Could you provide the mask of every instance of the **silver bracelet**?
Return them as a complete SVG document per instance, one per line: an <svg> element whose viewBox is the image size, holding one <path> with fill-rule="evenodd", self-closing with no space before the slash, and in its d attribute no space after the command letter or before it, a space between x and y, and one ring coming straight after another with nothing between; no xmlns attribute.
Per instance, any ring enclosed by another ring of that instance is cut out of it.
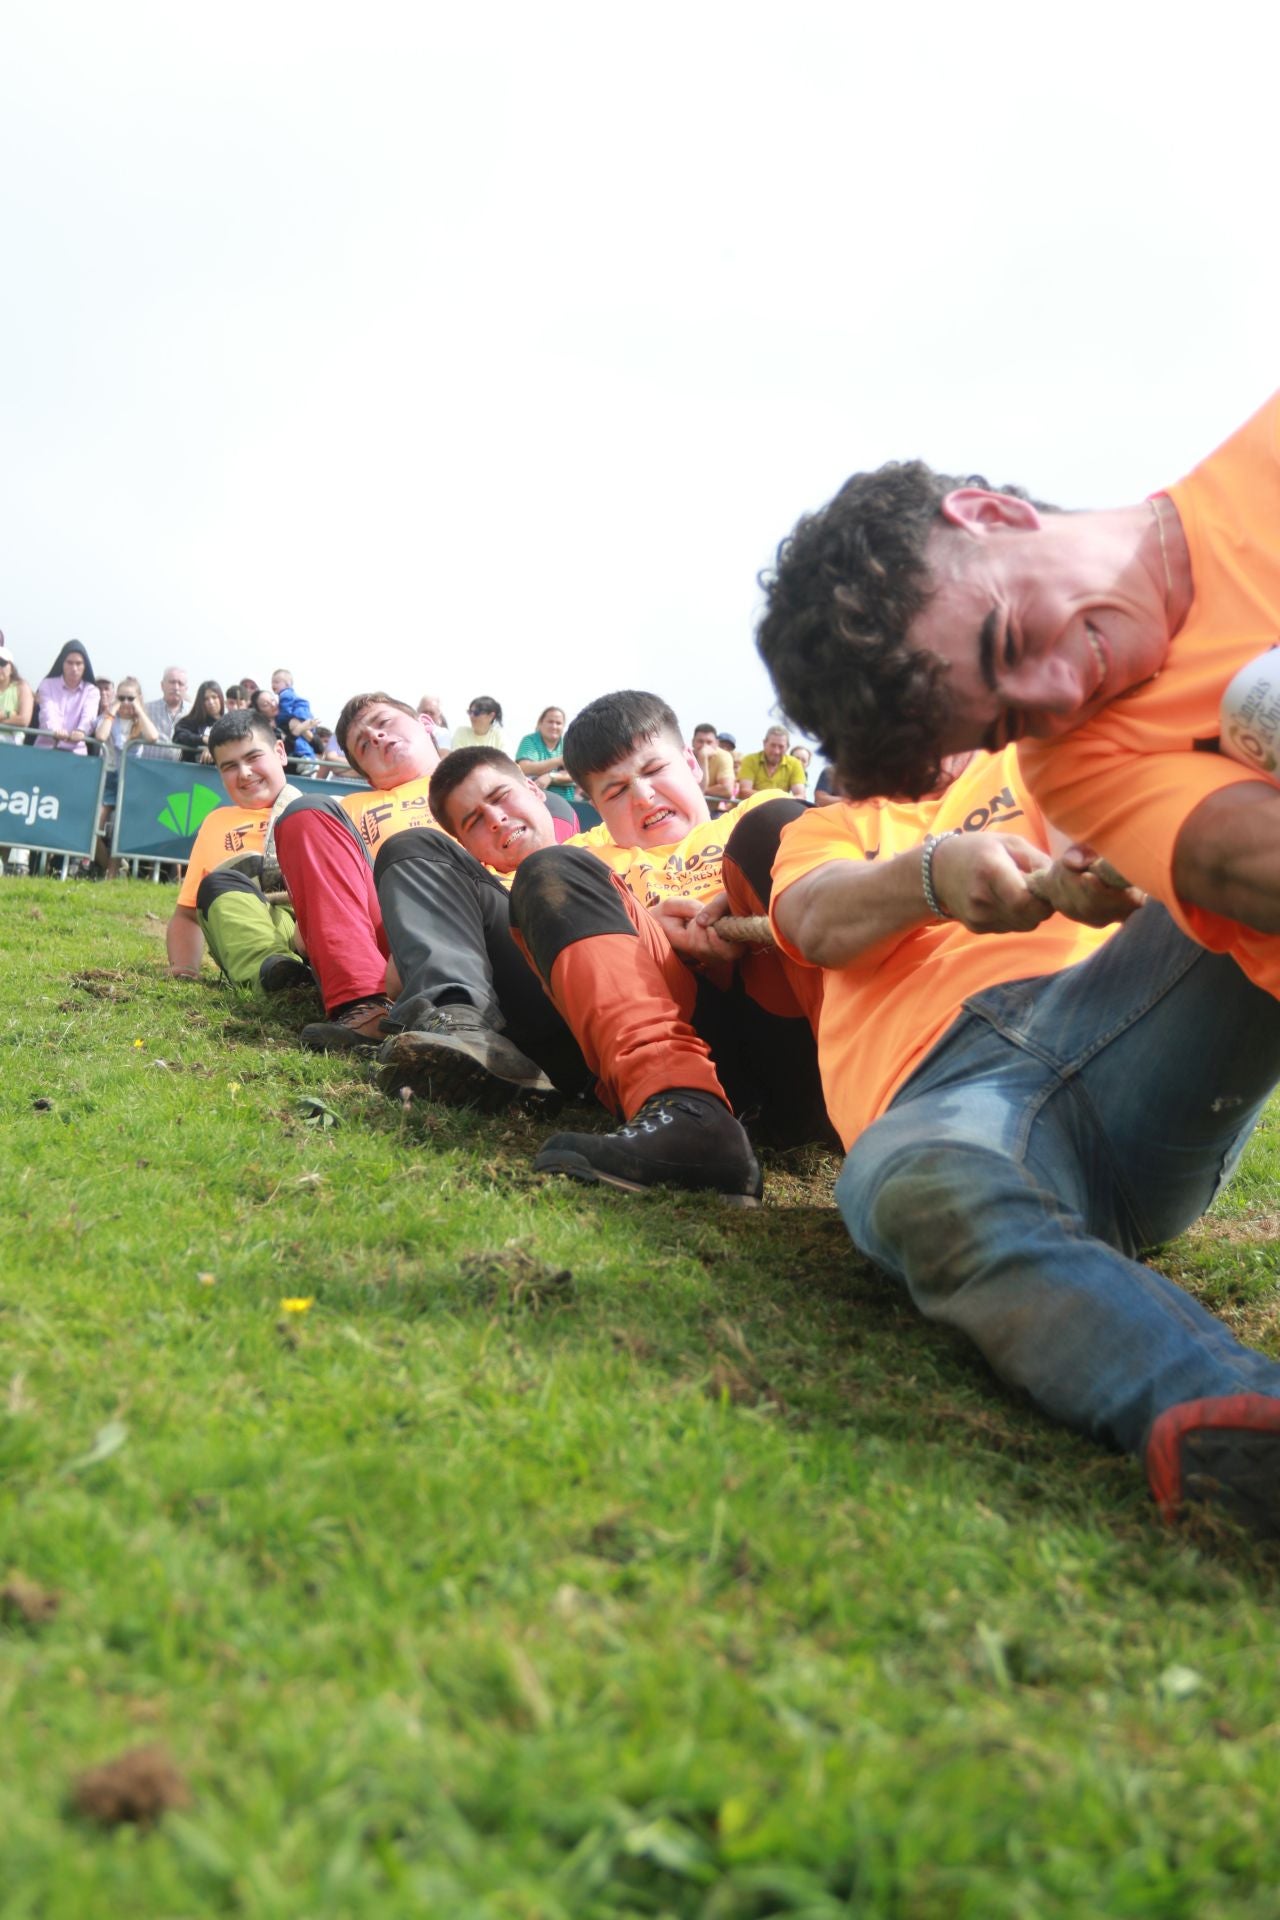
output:
<svg viewBox="0 0 1280 1920"><path fill-rule="evenodd" d="M945 921L955 918L939 901L935 888L933 876L933 861L936 850L942 842L960 833L962 829L956 828L939 835L927 834L923 842L921 878L924 897L927 906L935 917Z"/></svg>

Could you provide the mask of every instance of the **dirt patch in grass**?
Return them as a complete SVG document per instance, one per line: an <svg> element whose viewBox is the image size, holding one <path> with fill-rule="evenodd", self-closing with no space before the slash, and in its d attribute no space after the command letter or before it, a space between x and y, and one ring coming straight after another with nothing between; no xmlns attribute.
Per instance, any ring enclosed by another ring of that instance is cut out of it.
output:
<svg viewBox="0 0 1280 1920"><path fill-rule="evenodd" d="M503 1311L536 1313L564 1307L572 1303L575 1295L574 1277L570 1269L553 1267L539 1260L520 1244L512 1243L501 1249L465 1256L459 1265L459 1273L467 1289L483 1304Z"/></svg>
<svg viewBox="0 0 1280 1920"><path fill-rule="evenodd" d="M61 1595L57 1590L45 1588L20 1573L14 1572L0 1589L0 1617L32 1627L47 1625L56 1615L61 1605Z"/></svg>
<svg viewBox="0 0 1280 1920"><path fill-rule="evenodd" d="M166 1811L187 1807L192 1803L188 1783L164 1748L150 1745L126 1751L114 1759L79 1775L71 1787L72 1805L81 1816L105 1827L130 1823L145 1827L155 1824Z"/></svg>
<svg viewBox="0 0 1280 1920"><path fill-rule="evenodd" d="M1280 1211L1267 1211L1249 1215L1230 1217L1210 1217L1202 1220L1190 1231L1188 1238L1193 1241L1203 1240L1222 1243L1246 1245L1280 1243Z"/></svg>
<svg viewBox="0 0 1280 1920"><path fill-rule="evenodd" d="M70 976L70 984L95 999L115 1000L130 997L121 991L129 977L122 969L88 968L77 971ZM78 1006L77 1002L63 1003L63 1010L71 1010Z"/></svg>

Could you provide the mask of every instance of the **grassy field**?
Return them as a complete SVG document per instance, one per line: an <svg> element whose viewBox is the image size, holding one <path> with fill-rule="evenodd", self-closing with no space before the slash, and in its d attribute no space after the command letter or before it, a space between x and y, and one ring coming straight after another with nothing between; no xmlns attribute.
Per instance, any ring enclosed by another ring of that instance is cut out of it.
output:
<svg viewBox="0 0 1280 1920"><path fill-rule="evenodd" d="M1135 1466L1062 1434L1004 1395L964 1347L925 1327L851 1250L829 1202L835 1163L819 1154L770 1162L763 1212L536 1182L526 1169L544 1125L392 1105L353 1061L306 1057L291 1044L301 1008L262 1010L215 983L170 984L161 971L167 888L0 880L3 1207L0 1295L0 1917L100 1916L698 1916L700 1920L1093 1916L1275 1916L1280 1913L1278 1567L1243 1543L1161 1531ZM1229 1199L1160 1260L1249 1338L1280 1353L1273 1201L1277 1135L1265 1126ZM186 1785L158 1825L98 1825L73 1797L82 1771L140 1744L163 1747Z"/></svg>

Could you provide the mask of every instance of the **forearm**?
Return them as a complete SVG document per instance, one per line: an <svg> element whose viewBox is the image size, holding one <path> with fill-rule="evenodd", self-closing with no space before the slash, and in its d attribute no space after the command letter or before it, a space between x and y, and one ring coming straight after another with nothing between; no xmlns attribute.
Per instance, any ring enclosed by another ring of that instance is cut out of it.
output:
<svg viewBox="0 0 1280 1920"><path fill-rule="evenodd" d="M1280 791L1261 780L1236 783L1200 802L1183 826L1175 846L1173 873L1175 891L1180 901L1234 920L1264 933L1280 933Z"/></svg>
<svg viewBox="0 0 1280 1920"><path fill-rule="evenodd" d="M166 945L170 972L177 977L195 977L199 975L204 949L204 938L193 910L179 905L175 910L166 930Z"/></svg>
<svg viewBox="0 0 1280 1920"><path fill-rule="evenodd" d="M846 965L882 941L933 919L922 887L922 852L912 849L884 863L836 860L805 875L779 897L774 912L782 936L812 964L832 968Z"/></svg>

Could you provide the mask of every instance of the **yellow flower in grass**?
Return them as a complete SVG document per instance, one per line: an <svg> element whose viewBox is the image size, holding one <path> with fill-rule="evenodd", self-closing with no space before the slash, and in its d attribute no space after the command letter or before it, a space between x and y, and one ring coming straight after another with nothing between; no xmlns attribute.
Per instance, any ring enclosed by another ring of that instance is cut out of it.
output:
<svg viewBox="0 0 1280 1920"><path fill-rule="evenodd" d="M314 1303L314 1296L294 1297L281 1299L280 1308L283 1312L295 1314L304 1314L310 1310Z"/></svg>
<svg viewBox="0 0 1280 1920"><path fill-rule="evenodd" d="M132 1046L136 1049L140 1049L144 1047L145 1043L142 1038L135 1038Z"/></svg>

